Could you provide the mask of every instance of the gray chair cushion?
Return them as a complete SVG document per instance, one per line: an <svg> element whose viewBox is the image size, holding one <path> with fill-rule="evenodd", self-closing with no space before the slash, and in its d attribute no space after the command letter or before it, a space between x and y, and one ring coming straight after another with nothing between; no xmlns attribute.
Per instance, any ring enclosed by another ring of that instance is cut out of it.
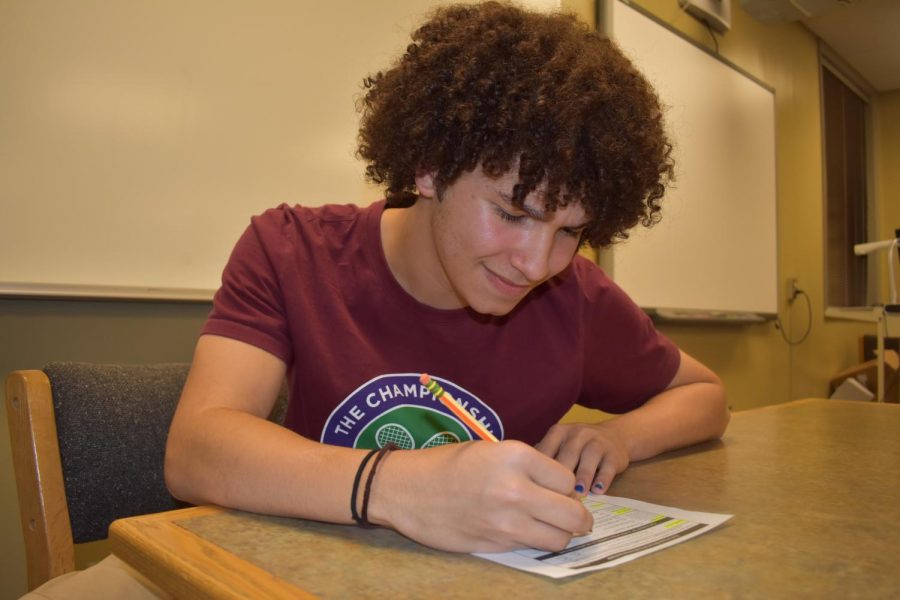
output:
<svg viewBox="0 0 900 600"><path fill-rule="evenodd" d="M66 494L74 543L80 543L107 538L109 523L118 518L164 511L187 506L171 496L166 488L163 471L165 447L169 427L190 367L188 363L124 365L59 362L48 364L44 369L51 384ZM282 425L288 404L287 388L285 383L268 419Z"/></svg>
<svg viewBox="0 0 900 600"><path fill-rule="evenodd" d="M145 365L108 365L77 363L52 363L43 368L51 383L65 487L74 542L78 543L107 538L109 523L118 518L173 509L184 506L168 493L163 476L164 451L169 426L189 369L188 363Z"/></svg>

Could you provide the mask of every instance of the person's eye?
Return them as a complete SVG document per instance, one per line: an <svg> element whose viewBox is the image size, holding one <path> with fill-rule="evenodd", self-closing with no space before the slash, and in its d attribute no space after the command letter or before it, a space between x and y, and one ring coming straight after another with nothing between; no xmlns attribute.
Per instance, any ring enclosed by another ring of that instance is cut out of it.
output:
<svg viewBox="0 0 900 600"><path fill-rule="evenodd" d="M580 239L584 232L584 228L582 227L577 229L565 228L560 229L564 234L568 236L576 239Z"/></svg>
<svg viewBox="0 0 900 600"><path fill-rule="evenodd" d="M515 215L508 212L499 207L495 207L495 211L502 220L513 223L519 223L523 221L526 215Z"/></svg>

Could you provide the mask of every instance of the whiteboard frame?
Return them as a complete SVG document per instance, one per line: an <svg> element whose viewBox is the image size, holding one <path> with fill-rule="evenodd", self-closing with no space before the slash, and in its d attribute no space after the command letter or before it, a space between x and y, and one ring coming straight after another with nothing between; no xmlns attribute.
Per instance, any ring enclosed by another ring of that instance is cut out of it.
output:
<svg viewBox="0 0 900 600"><path fill-rule="evenodd" d="M85 284L69 284L0 282L0 298L9 299L57 299L80 300L135 301L194 303L211 303L216 290L206 289L103 285Z"/></svg>
<svg viewBox="0 0 900 600"><path fill-rule="evenodd" d="M679 321L695 323L715 323L736 324L763 323L777 318L780 281L778 219L777 113L775 88L662 20L644 8L628 0L597 0L596 5L597 30L614 40L616 28L613 3L619 2L688 44L772 95L772 137L773 141L772 152L773 200L771 218L774 225L772 264L774 281L772 296L767 302L767 309L748 311L719 308L658 306L636 300L646 312L659 321ZM597 262L615 281L616 277L616 245L600 250ZM663 206L663 219L665 215L665 200Z"/></svg>
<svg viewBox="0 0 900 600"><path fill-rule="evenodd" d="M390 8L360 1L348 22L345 8L297 2L266 13L241 3L224 6L207 0L183 6L140 1L133 6L69 4L44 16L40 6L16 2L0 11L15 26L8 57L0 57L0 73L10 84L0 103L7 120L0 122L1 154L0 191L5 216L0 228L0 298L210 302L231 251L252 216L283 203L315 206L331 203L367 204L383 197L383 190L364 179L364 163L355 156L359 114L354 106L364 77L390 65L408 44L410 31L439 4L439 0L400 0ZM357 42L348 45L333 35L338 29ZM535 6L548 5L550 0L532 0ZM301 35L310 27L317 36Z"/></svg>

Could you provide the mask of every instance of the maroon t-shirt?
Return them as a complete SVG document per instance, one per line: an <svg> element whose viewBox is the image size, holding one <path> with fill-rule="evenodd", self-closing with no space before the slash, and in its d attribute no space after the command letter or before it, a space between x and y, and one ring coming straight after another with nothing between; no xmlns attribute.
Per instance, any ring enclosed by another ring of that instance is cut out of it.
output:
<svg viewBox="0 0 900 600"><path fill-rule="evenodd" d="M254 217L232 253L203 333L230 337L255 345L279 357L288 367L290 398L285 425L303 436L328 443L369 448L392 441L407 449L471 439L475 436L418 382L420 373L428 373L500 439L518 439L534 445L575 403L618 414L635 408L666 387L679 367L679 350L656 330L647 316L598 267L579 255L564 272L533 291L510 313L502 317L483 316L467 309L441 310L422 304L403 290L390 271L381 245L380 226L383 201L364 208L336 205L313 208L281 206Z"/></svg>

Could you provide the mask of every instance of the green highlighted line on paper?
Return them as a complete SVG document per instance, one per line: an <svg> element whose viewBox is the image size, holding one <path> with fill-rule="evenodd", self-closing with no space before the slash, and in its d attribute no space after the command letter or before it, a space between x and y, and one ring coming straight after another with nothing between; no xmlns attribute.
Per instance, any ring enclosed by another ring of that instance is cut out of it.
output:
<svg viewBox="0 0 900 600"><path fill-rule="evenodd" d="M564 550L552 553L531 549L502 553L481 553L476 556L515 568L552 577L559 578L615 566L647 554L688 540L714 528L730 519L731 515L687 511L620 497L587 495L583 501L594 517L593 531L587 535L574 538Z"/></svg>

